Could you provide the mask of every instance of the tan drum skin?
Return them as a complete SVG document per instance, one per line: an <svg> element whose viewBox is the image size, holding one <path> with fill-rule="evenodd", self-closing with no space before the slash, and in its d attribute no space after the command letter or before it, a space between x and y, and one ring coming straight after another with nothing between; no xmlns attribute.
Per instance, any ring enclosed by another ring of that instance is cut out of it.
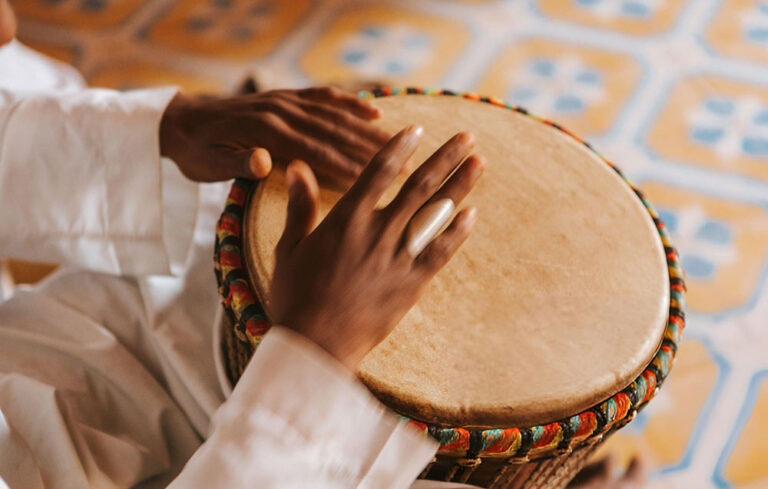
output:
<svg viewBox="0 0 768 489"><path fill-rule="evenodd" d="M424 296L383 343L374 349L359 366L359 376L372 392L394 410L415 419L440 425L484 428L537 425L575 414L620 391L642 372L660 346L667 318L670 285L665 254L656 227L641 202L621 178L591 151L563 133L528 116L499 107L457 97L393 96L371 101L385 112L379 124L392 133L411 123L424 126L424 139L410 164L411 170L456 132L470 130L477 138L476 152L488 158L486 172L464 204L478 207L478 221L472 234L454 258L433 280ZM244 248L252 282L268 314L266 294L274 263L273 250L284 225L287 195L283 172L275 171L256 190L247 207ZM323 216L341 194L325 188L321 192ZM395 184L382 204L397 191Z"/></svg>

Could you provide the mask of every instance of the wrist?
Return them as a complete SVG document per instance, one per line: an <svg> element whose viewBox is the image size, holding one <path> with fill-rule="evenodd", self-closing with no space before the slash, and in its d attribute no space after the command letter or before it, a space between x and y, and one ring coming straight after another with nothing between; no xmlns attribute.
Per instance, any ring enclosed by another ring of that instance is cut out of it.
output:
<svg viewBox="0 0 768 489"><path fill-rule="evenodd" d="M288 323L280 322L287 328L301 335L324 350L346 368L352 372L356 372L358 365L368 351L347 334L343 333L344 329L329 328L327 324L323 326L314 327L299 323L292 324L289 320Z"/></svg>
<svg viewBox="0 0 768 489"><path fill-rule="evenodd" d="M162 156L172 159L176 162L179 150L183 147L183 139L182 122L184 119L184 114L188 111L191 100L179 91L168 104L163 114L160 122L159 131L160 152Z"/></svg>
<svg viewBox="0 0 768 489"><path fill-rule="evenodd" d="M347 342L341 341L337 338L336 339L322 338L315 339L310 337L309 339L317 344L337 360L341 364L353 373L357 371L357 367L364 357L367 352Z"/></svg>

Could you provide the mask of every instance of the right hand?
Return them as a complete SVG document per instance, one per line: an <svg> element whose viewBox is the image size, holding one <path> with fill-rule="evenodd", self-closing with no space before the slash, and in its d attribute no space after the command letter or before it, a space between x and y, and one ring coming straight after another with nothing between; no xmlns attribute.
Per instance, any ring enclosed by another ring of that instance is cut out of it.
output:
<svg viewBox="0 0 768 489"><path fill-rule="evenodd" d="M221 181L237 177L246 178L263 178L268 174L274 161L284 163L296 158L306 158L317 173L336 183L349 184L359 175L372 156L391 136L370 122L381 115L381 110L354 94L330 86L299 90L278 90L224 98L191 98L179 93L170 102L163 115L160 125L160 153L172 159L185 176L194 181Z"/></svg>
<svg viewBox="0 0 768 489"><path fill-rule="evenodd" d="M12 8L7 0L0 0L0 47L10 42L15 37L17 25L17 21Z"/></svg>
<svg viewBox="0 0 768 489"><path fill-rule="evenodd" d="M476 155L468 156L474 145L473 137L465 133L457 134L439 149L412 174L393 201L383 209L376 209L377 202L415 151L421 136L421 128L409 127L397 134L377 153L351 188L337 203L322 222L315 228L318 212L318 187L312 172L304 162L295 161L286 169L290 195L285 229L276 249L276 265L270 292L270 308L274 323L293 329L316 343L353 371L365 355L388 335L402 317L418 301L430 279L444 266L468 236L476 219L476 211L472 208L461 210L442 234L436 237L422 253L413 259L405 249L403 235L413 215L428 201L450 197L457 205L468 193L484 170L484 159Z"/></svg>

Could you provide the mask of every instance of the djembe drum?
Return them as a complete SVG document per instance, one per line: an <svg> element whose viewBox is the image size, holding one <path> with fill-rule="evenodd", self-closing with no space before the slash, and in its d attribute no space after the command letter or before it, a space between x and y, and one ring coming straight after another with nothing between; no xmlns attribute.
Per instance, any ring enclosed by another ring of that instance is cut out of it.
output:
<svg viewBox="0 0 768 489"><path fill-rule="evenodd" d="M385 111L380 126L393 132L411 123L424 126L422 142L411 163L420 163L454 133L469 129L476 137L476 152L487 156L487 170L465 202L478 208L478 220L471 236L445 268L432 280L424 296L384 342L371 351L359 366L359 378L378 399L441 443L436 456L421 475L425 478L461 482L495 488L564 487L603 438L627 423L654 395L669 372L684 323L684 284L678 257L656 212L637 189L632 188L618 170L586 143L559 126L492 98L442 91L382 90L362 94ZM215 264L224 306L233 327L225 328L222 343L230 381L235 382L270 325L266 293L274 266L273 250L283 228L288 194L282 171L276 170L263 182L236 181L218 226ZM320 189L323 215L342 194L331 189ZM385 201L397 192L394 185Z"/></svg>

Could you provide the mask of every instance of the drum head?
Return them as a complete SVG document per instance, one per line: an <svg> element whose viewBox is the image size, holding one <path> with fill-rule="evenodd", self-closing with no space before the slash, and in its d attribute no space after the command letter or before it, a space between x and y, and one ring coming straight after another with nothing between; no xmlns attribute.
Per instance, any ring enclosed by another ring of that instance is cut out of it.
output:
<svg viewBox="0 0 768 489"><path fill-rule="evenodd" d="M383 343L374 349L359 366L359 376L369 389L389 406L407 416L437 425L484 428L537 425L573 415L622 390L648 365L662 341L669 307L669 279L664 250L657 230L646 208L622 178L578 140L535 118L502 107L458 97L411 95L379 98L371 101L385 112L380 125L392 133L411 123L424 126L424 138L410 166L421 162L454 133L469 130L477 136L476 152L487 156L486 172L464 204L478 207L478 221L471 236L448 265L434 278L424 296ZM284 226L287 196L283 172L275 171L257 189L248 203L244 231L246 260L254 287L269 312L266 294L274 265L273 250ZM341 195L325 188L321 192L323 216ZM401 178L386 198L395 194Z"/></svg>

